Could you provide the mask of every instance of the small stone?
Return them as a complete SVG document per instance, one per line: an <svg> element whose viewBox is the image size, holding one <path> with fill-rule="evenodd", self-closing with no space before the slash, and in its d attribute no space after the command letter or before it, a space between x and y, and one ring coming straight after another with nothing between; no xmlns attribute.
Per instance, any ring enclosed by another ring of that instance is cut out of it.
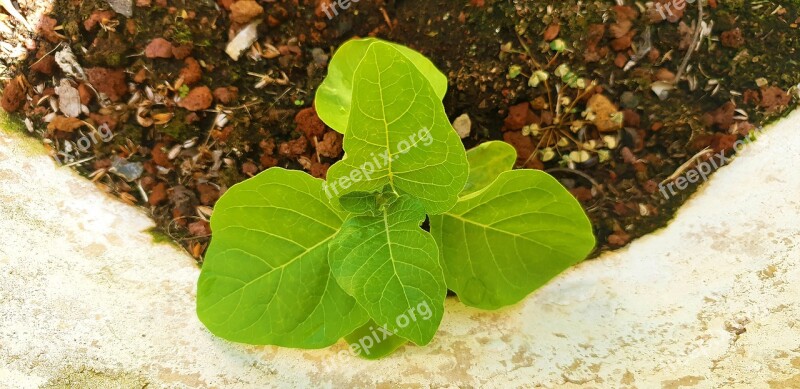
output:
<svg viewBox="0 0 800 389"><path fill-rule="evenodd" d="M770 112L777 112L784 108L789 106L791 102L791 96L779 87L775 86L764 88L761 91L761 99L759 106Z"/></svg>
<svg viewBox="0 0 800 389"><path fill-rule="evenodd" d="M213 95L216 100L223 104L229 104L235 102L238 98L238 87L228 86L230 87L221 87L217 88L213 91Z"/></svg>
<svg viewBox="0 0 800 389"><path fill-rule="evenodd" d="M215 186L207 183L197 184L197 190L200 195L200 201L203 205L207 205L211 206L219 199L220 195L220 190Z"/></svg>
<svg viewBox="0 0 800 389"><path fill-rule="evenodd" d="M305 137L299 137L297 139L281 143L278 149L278 151L281 156L290 158L305 154L307 148L308 142Z"/></svg>
<svg viewBox="0 0 800 389"><path fill-rule="evenodd" d="M164 39L159 37L154 39L149 43L145 49L145 56L148 58L172 58L173 54L172 52L173 48L172 44L168 41Z"/></svg>
<svg viewBox="0 0 800 389"><path fill-rule="evenodd" d="M126 83L125 74L123 69L93 68L85 69L90 83L98 92L105 94L112 102L118 102L128 93L128 88Z"/></svg>
<svg viewBox="0 0 800 389"><path fill-rule="evenodd" d="M178 105L190 111L198 111L207 109L213 104L213 96L209 88L205 86L194 88L188 93L186 97L182 98Z"/></svg>
<svg viewBox="0 0 800 389"><path fill-rule="evenodd" d="M48 124L47 129L52 133L55 131L72 132L76 129L84 126L85 124L82 120L75 118L71 118L63 116L57 116Z"/></svg>
<svg viewBox="0 0 800 389"><path fill-rule="evenodd" d="M612 40L611 45L612 49L616 51L622 51L627 49L631 47L633 39L635 35L636 31L634 30L628 33L628 34L616 39Z"/></svg>
<svg viewBox="0 0 800 389"><path fill-rule="evenodd" d="M505 125L506 129L513 130L518 130L528 124L528 119L530 108L529 102L525 102L509 107L509 113L505 121Z"/></svg>
<svg viewBox="0 0 800 389"><path fill-rule="evenodd" d="M153 162L160 166L167 168L171 168L173 166L169 159L166 151L165 150L167 146L163 143L157 143L151 151L151 155Z"/></svg>
<svg viewBox="0 0 800 389"><path fill-rule="evenodd" d="M133 79L135 83L143 83L147 78L147 72L144 67L143 69L142 67L135 75Z"/></svg>
<svg viewBox="0 0 800 389"><path fill-rule="evenodd" d="M172 51L173 56L177 59L182 60L190 56L194 48L192 44L188 43L189 44L184 44L177 46L173 46Z"/></svg>
<svg viewBox="0 0 800 389"><path fill-rule="evenodd" d="M739 48L745 45L745 41L744 37L740 28L735 28L735 29L723 32L720 37L721 42L724 47L733 48Z"/></svg>
<svg viewBox="0 0 800 389"><path fill-rule="evenodd" d="M123 15L128 18L132 17L133 9L133 0L108 0L108 3L114 11Z"/></svg>
<svg viewBox="0 0 800 389"><path fill-rule="evenodd" d="M71 82L67 79L62 79L59 85L55 89L56 94L58 95L58 102L59 110L66 116L75 118L81 115L82 111L81 106L81 98L78 89L72 86Z"/></svg>
<svg viewBox="0 0 800 389"><path fill-rule="evenodd" d="M79 93L81 104L88 106L92 101L94 97L94 92L89 88L87 84L81 83L77 88Z"/></svg>
<svg viewBox="0 0 800 389"><path fill-rule="evenodd" d="M2 108L7 112L14 112L18 110L21 105L25 102L25 91L21 78L17 78L13 79L7 83L3 92L2 103Z"/></svg>
<svg viewBox="0 0 800 389"><path fill-rule="evenodd" d="M189 57L184 60L185 65L180 72L180 77L183 77L183 81L185 85L191 85L196 83L201 80L202 76L202 70L199 63L193 57Z"/></svg>
<svg viewBox="0 0 800 389"><path fill-rule="evenodd" d="M166 183L160 182L154 186L148 198L149 205L156 206L164 203L167 199Z"/></svg>
<svg viewBox="0 0 800 389"><path fill-rule="evenodd" d="M321 156L329 158L338 158L343 152L343 135L340 134L334 131L327 131L324 135L322 140L317 143L316 148L317 151Z"/></svg>
<svg viewBox="0 0 800 389"><path fill-rule="evenodd" d="M258 167L253 162L249 161L247 161L241 166L242 173L250 177L252 177L256 174L258 173Z"/></svg>
<svg viewBox="0 0 800 389"><path fill-rule="evenodd" d="M31 71L32 70L45 75L52 75L54 69L56 65L55 59L53 55L46 55L35 62L31 67Z"/></svg>
<svg viewBox="0 0 800 389"><path fill-rule="evenodd" d="M98 126L104 125L108 126L108 128L112 130L116 129L119 123L119 117L114 114L105 115L96 113L89 113L89 118Z"/></svg>
<svg viewBox="0 0 800 389"><path fill-rule="evenodd" d="M297 131L303 133L308 140L312 142L315 137L317 138L321 137L325 131L326 127L317 114L316 110L312 107L299 111L294 120L297 126Z"/></svg>
<svg viewBox="0 0 800 389"><path fill-rule="evenodd" d="M544 32L543 36L545 41L551 41L558 37L558 36L560 32L560 24L556 23L553 23L548 26Z"/></svg>
<svg viewBox="0 0 800 389"><path fill-rule="evenodd" d="M619 68L624 68L628 61L628 59L626 55L622 53L618 53L615 59L614 64Z"/></svg>
<svg viewBox="0 0 800 389"><path fill-rule="evenodd" d="M112 166L110 170L113 173L123 178L128 182L134 181L140 177L144 170L142 163L138 162L129 162L125 159L114 156L112 160Z"/></svg>
<svg viewBox="0 0 800 389"><path fill-rule="evenodd" d="M457 133L461 139L467 138L471 132L472 122L468 114L465 113L455 119L453 126Z"/></svg>
<svg viewBox="0 0 800 389"><path fill-rule="evenodd" d="M106 21L113 19L116 14L114 11L108 10L97 10L92 13L90 17L84 21L84 29L87 31L92 32L97 26L99 24L105 20Z"/></svg>
<svg viewBox="0 0 800 389"><path fill-rule="evenodd" d="M231 12L230 18L233 21L240 24L245 24L263 14L264 10L259 4L251 0L241 0L232 4L230 8Z"/></svg>
<svg viewBox="0 0 800 389"><path fill-rule="evenodd" d="M614 120L614 116L619 114L618 108L614 104L609 98L602 94L596 94L591 97L587 103L587 108L593 112L595 116L592 121L592 122L600 132L612 132L618 130L623 122Z"/></svg>
<svg viewBox="0 0 800 389"><path fill-rule="evenodd" d="M209 223L203 220L198 221L189 224L188 229L191 234L197 237L206 237L211 235L211 231Z"/></svg>
<svg viewBox="0 0 800 389"><path fill-rule="evenodd" d="M329 55L325 53L324 49L318 48L313 48L311 52L315 64L321 67L323 67L327 65L329 60Z"/></svg>
<svg viewBox="0 0 800 389"><path fill-rule="evenodd" d="M654 78L658 81L670 82L674 82L676 75L672 72L669 70L665 68L660 68L655 74Z"/></svg>
<svg viewBox="0 0 800 389"><path fill-rule="evenodd" d="M48 41L52 43L61 43L62 38L54 29L59 24L57 20L46 15L43 15L38 25L38 29L41 35Z"/></svg>

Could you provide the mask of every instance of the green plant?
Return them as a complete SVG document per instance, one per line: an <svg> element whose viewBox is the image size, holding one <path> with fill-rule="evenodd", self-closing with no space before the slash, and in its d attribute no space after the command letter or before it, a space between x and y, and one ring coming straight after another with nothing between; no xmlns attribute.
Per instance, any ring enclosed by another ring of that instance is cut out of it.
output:
<svg viewBox="0 0 800 389"><path fill-rule="evenodd" d="M178 93L181 98L184 98L189 94L190 90L189 86L184 84L185 85L181 85L178 89Z"/></svg>
<svg viewBox="0 0 800 389"><path fill-rule="evenodd" d="M345 158L331 167L325 182L302 172L273 168L231 188L217 203L211 221L213 236L198 284L198 317L215 334L232 341L300 348L323 348L346 338L353 350L367 358L382 357L409 341L421 346L431 341L442 319L448 287L467 305L494 310L517 303L548 280L585 257L594 246L591 225L577 201L553 178L542 171L512 170L517 155L512 147L502 142L489 142L467 152L448 120L441 101L447 91L447 78L425 57L409 48L374 39L352 40L341 47L331 61L328 75L316 94L316 107L322 120L344 135ZM430 222L429 232L420 227L428 217Z"/></svg>

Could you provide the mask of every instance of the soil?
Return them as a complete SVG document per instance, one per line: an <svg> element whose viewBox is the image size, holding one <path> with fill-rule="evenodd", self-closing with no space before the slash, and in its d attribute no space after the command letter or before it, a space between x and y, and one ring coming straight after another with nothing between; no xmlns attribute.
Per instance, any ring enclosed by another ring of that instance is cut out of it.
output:
<svg viewBox="0 0 800 389"><path fill-rule="evenodd" d="M616 1L361 0L329 20L324 10L331 0L217 1L135 0L134 16L129 19L112 11L105 1L57 0L52 12L39 23L41 37L34 40L14 29L27 55L7 62L3 108L27 116L33 134L49 145L55 158L81 171L102 189L130 203L146 207L163 230L201 261L211 235L207 222L217 199L229 187L275 165L302 170L323 178L329 166L342 156L341 137L321 123L312 106L314 91L324 77L329 56L342 42L354 37L376 36L410 46L431 58L451 81L444 105L452 119L467 113L473 129L463 141L468 148L490 139L504 139L519 150L519 167L544 169L558 178L582 202L592 220L598 240L597 253L626 245L630 240L664 226L695 189L694 184L666 200L658 185L672 182L680 172L720 151L730 154L736 140L748 136L753 129L783 115L798 103L796 84L800 81L800 5L765 1L706 1L702 21L711 28L710 36L696 35L697 3L662 20L655 10L616 6ZM69 77L81 96L84 125L56 111L55 88L66 75L54 56L69 46L88 77ZM236 61L224 53L229 40L251 21L259 21L257 42ZM652 90L653 85L668 85L668 96L662 101ZM108 141L96 139L103 125L115 135ZM550 79L533 87L536 72L550 73ZM559 80L552 76L565 64L571 71ZM688 51L699 47L682 67ZM80 148L87 136L91 147Z"/></svg>

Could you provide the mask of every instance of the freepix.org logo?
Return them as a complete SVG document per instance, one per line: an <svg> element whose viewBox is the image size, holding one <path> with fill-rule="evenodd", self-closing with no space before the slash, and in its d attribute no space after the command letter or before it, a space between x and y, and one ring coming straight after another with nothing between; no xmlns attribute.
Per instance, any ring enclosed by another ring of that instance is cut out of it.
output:
<svg viewBox="0 0 800 389"><path fill-rule="evenodd" d="M754 143L763 130L762 128L758 128L744 138L736 141L732 148L734 153L731 155L726 154L726 150L722 150L714 154L714 150L708 149L704 150L679 168L674 174L663 181L659 185L659 191L666 200L688 188L690 184L707 181L711 173L730 163L734 159L746 148ZM701 158L705 158L710 155L710 157L704 160Z"/></svg>
<svg viewBox="0 0 800 389"><path fill-rule="evenodd" d="M408 310L401 315L397 316L394 323L387 323L377 327L370 327L367 334L358 339L351 342L346 349L341 350L336 354L334 358L329 359L323 364L326 370L331 371L335 369L337 365L346 364L350 355L363 356L370 356L375 347L386 341L400 329L406 328L414 322L430 320L433 316L433 312L427 301L422 301L415 306L411 306Z"/></svg>
<svg viewBox="0 0 800 389"><path fill-rule="evenodd" d="M401 158L413 148L421 146L430 146L433 142L433 138L428 128L424 128L397 143L395 150L398 152L391 154L388 148L379 154L372 153L370 159L351 171L349 175L345 175L330 183L326 182L323 186L325 193L330 200L339 195L339 191L347 189L354 184L366 180L371 180L374 173L385 168L392 162L396 161Z"/></svg>
<svg viewBox="0 0 800 389"><path fill-rule="evenodd" d="M662 20L666 20L671 17L675 16L675 12L681 11L685 9L687 4L693 4L696 0L673 0L663 4L660 2L656 2L654 6L656 10L660 16Z"/></svg>
<svg viewBox="0 0 800 389"><path fill-rule="evenodd" d="M352 5L359 2L361 0L332 0L328 1L322 1L320 6L322 10L330 20L339 15L340 10L345 11L349 9Z"/></svg>
<svg viewBox="0 0 800 389"><path fill-rule="evenodd" d="M82 134L81 137L74 141L74 148L66 150L59 151L53 156L59 165L63 165L73 160L81 153L87 153L93 146L102 142L105 143L110 142L114 136L113 132L107 124L103 123L96 130L92 127L92 131L87 134Z"/></svg>

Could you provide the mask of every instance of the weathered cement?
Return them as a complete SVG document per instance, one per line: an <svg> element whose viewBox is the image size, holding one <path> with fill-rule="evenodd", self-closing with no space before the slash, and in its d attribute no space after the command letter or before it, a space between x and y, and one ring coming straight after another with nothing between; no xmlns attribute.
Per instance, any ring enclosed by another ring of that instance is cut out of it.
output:
<svg viewBox="0 0 800 389"><path fill-rule="evenodd" d="M301 351L230 344L207 334L193 313L195 284L198 270L192 259L170 244L154 244L145 230L153 225L143 212L103 195L90 183L33 151L32 141L10 134L0 135L0 229L4 232L0 249L0 387L221 387L362 387L376 384L431 387L698 387L800 387L800 113L796 112L744 153L740 159L714 176L711 183L687 205L669 227L632 244L629 248L577 266L515 308L495 313L479 312L449 301L447 315L432 345L426 348L407 348L393 357L379 362L332 358L344 345L331 350Z"/></svg>

